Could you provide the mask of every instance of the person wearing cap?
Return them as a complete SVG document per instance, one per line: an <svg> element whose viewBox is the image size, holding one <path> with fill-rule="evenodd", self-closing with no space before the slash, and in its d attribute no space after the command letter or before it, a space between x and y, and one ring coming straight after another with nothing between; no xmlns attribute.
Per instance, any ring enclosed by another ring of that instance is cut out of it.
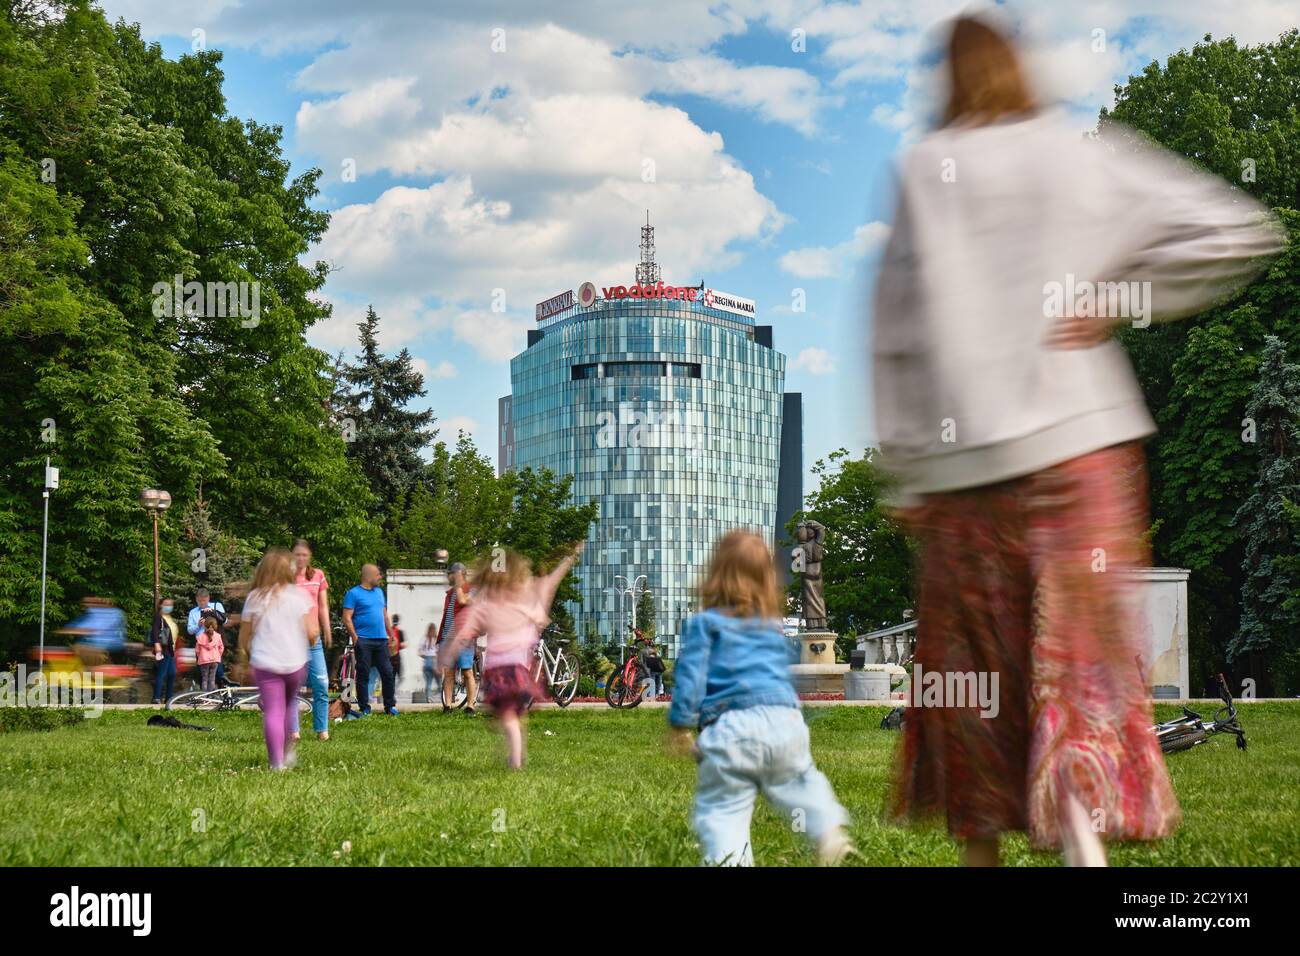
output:
<svg viewBox="0 0 1300 956"><path fill-rule="evenodd" d="M471 601L465 564L456 561L449 569L449 587L446 593L437 642L440 646L454 636L457 617ZM442 694L443 714L452 711L456 672L460 670L466 689L466 712L473 715L477 691L473 668L475 647L469 644L460 650L453 666L444 668Z"/></svg>

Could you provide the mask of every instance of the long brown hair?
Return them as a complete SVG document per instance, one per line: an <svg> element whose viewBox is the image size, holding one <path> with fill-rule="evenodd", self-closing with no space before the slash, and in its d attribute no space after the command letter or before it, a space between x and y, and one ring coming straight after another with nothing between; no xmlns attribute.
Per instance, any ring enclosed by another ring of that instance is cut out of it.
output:
<svg viewBox="0 0 1300 956"><path fill-rule="evenodd" d="M983 20L968 15L955 19L947 50L947 65L950 87L949 98L941 125L947 126L960 121L980 125L991 123L1004 116L1032 111L1037 106L1025 80L1020 58L1011 41L1001 32Z"/></svg>
<svg viewBox="0 0 1300 956"><path fill-rule="evenodd" d="M513 593L524 587L533 578L533 569L529 560L512 549L497 547L478 561L472 574L472 579L479 597L489 597L493 595Z"/></svg>
<svg viewBox="0 0 1300 956"><path fill-rule="evenodd" d="M732 530L719 540L700 590L701 607L718 609L737 616L776 618L781 617L784 604L778 586L773 558L764 539L755 533L744 530Z"/></svg>
<svg viewBox="0 0 1300 956"><path fill-rule="evenodd" d="M261 591L265 594L282 585L295 585L295 577L292 556L287 549L280 547L273 547L267 550L257 566L252 584L252 589Z"/></svg>

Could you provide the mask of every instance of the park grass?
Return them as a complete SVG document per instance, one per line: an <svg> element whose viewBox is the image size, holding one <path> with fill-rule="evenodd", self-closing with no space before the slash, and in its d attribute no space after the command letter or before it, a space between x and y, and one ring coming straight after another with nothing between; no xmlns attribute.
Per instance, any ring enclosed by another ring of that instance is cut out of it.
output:
<svg viewBox="0 0 1300 956"><path fill-rule="evenodd" d="M60 730L0 734L0 865L491 865L694 865L699 854L687 822L695 768L663 752L664 710L547 710L532 715L528 769L509 774L490 719L417 712L335 725L330 742L303 739L298 768L278 775L267 770L257 712L180 716L216 728L210 733L145 726L150 711L114 711ZM1251 750L1241 754L1227 736L1167 759L1185 818L1178 834L1160 844L1115 846L1114 865L1282 865L1300 863L1300 704L1260 703L1241 708ZM866 865L952 865L955 848L940 829L900 829L881 822L890 758L898 735L878 729L886 708L807 708L815 757L854 818L853 834ZM801 865L811 861L788 823L760 803L752 835L758 865ZM1055 855L1030 851L1021 835L1006 840L1004 859L1012 865L1052 865ZM1157 708L1162 719L1177 709Z"/></svg>

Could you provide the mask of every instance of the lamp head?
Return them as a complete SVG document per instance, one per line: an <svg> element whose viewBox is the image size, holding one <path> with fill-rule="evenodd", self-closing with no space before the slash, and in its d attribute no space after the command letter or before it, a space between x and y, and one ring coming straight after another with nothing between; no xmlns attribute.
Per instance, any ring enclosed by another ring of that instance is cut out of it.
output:
<svg viewBox="0 0 1300 956"><path fill-rule="evenodd" d="M170 494L163 490L148 488L140 492L139 501L142 507L147 511L154 514L163 512L169 508L172 500Z"/></svg>

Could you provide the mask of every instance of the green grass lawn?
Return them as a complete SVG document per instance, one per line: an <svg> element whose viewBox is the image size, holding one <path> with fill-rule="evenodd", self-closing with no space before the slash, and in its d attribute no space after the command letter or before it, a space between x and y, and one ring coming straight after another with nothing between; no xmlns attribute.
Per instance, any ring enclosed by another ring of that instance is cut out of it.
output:
<svg viewBox="0 0 1300 956"><path fill-rule="evenodd" d="M661 749L665 711L549 711L532 716L528 769L520 775L507 773L490 719L422 713L336 725L330 742L303 741L298 768L282 775L268 771L256 712L180 717L216 727L211 734L145 726L148 711L114 712L64 729L0 734L0 863L8 865L693 865L698 857L688 822L694 764L668 758ZM1111 861L1118 865L1255 865L1300 863L1300 704L1272 703L1242 706L1251 749L1243 755L1227 737L1168 759L1185 818L1180 832L1160 845L1114 847ZM937 830L903 830L880 822L889 762L897 735L877 728L886 708L809 708L815 758L854 817L853 832L867 865L949 865L957 861L953 845ZM760 804L753 832L756 863L790 866L810 861L786 822ZM1021 836L1006 842L1006 863L1026 865L1054 864L1055 855L1030 852Z"/></svg>

